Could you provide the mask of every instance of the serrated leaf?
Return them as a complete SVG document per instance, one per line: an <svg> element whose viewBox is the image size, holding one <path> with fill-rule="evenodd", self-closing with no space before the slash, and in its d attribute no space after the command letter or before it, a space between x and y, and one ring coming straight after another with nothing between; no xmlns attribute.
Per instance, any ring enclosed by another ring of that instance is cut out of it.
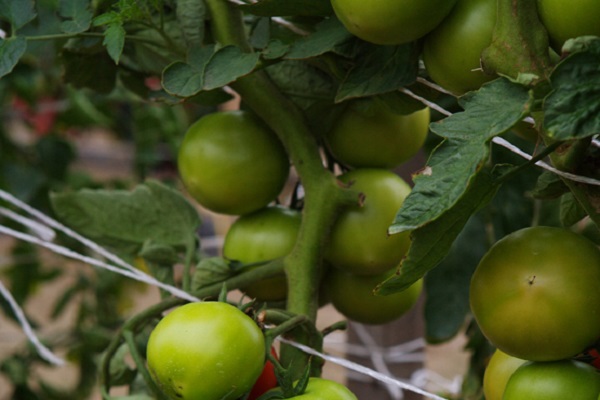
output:
<svg viewBox="0 0 600 400"><path fill-rule="evenodd" d="M414 178L415 186L404 202L389 230L391 234L417 229L433 221L453 207L466 192L472 180L489 156L489 141L495 136L507 131L527 114L531 99L527 89L502 78L485 85L478 91L469 93L459 100L465 111L451 116L439 122L430 124L431 131L447 139L434 150L424 170Z"/></svg>
<svg viewBox="0 0 600 400"><path fill-rule="evenodd" d="M600 38L586 43L585 50L572 54L557 65L550 78L551 85L553 90L546 98L544 102L544 127L548 135L558 140L579 139L600 133Z"/></svg>
<svg viewBox="0 0 600 400"><path fill-rule="evenodd" d="M109 55L116 64L118 64L124 47L125 42L125 38L126 32L121 23L110 23L104 33L104 37L103 44L106 48Z"/></svg>
<svg viewBox="0 0 600 400"><path fill-rule="evenodd" d="M189 52L197 51L202 45L204 37L205 16L206 12L204 1L192 0L178 0L176 4L176 16Z"/></svg>
<svg viewBox="0 0 600 400"><path fill-rule="evenodd" d="M66 33L75 34L86 31L91 25L93 14L89 6L89 1L81 1L61 0L60 3L59 13L61 17L68 20L61 23L61 30Z"/></svg>
<svg viewBox="0 0 600 400"><path fill-rule="evenodd" d="M377 288L377 292L383 295L402 291L421 278L429 271L437 266L446 256L450 250L456 238L462 231L465 225L474 213L484 206L491 200L500 186L488 170L482 170L475 176L466 193L452 206L435 219L411 232L411 245L407 254L398 269L397 274L385 281Z"/></svg>
<svg viewBox="0 0 600 400"><path fill-rule="evenodd" d="M93 190L85 189L77 192L53 194L51 200L54 211L60 219L83 235L104 245L136 256L144 244L149 241L166 246L184 248L194 241L196 230L200 223L199 217L194 207L177 191L155 181L149 181L139 185L133 191L117 190Z"/></svg>
<svg viewBox="0 0 600 400"><path fill-rule="evenodd" d="M197 266L192 279L192 291L195 291L212 284L222 282L236 273L230 266L228 261L221 257L212 257L208 258L202 259Z"/></svg>
<svg viewBox="0 0 600 400"><path fill-rule="evenodd" d="M14 29L16 30L22 27L36 17L35 6L34 0L0 0L0 17L10 22Z"/></svg>
<svg viewBox="0 0 600 400"><path fill-rule="evenodd" d="M13 37L5 40L0 39L0 78L12 72L13 69L25 52L27 48L27 40L23 37Z"/></svg>
<svg viewBox="0 0 600 400"><path fill-rule="evenodd" d="M262 0L255 3L246 5L240 5L239 8L244 12L260 16L327 16L332 14L333 10L329 1L317 0Z"/></svg>
<svg viewBox="0 0 600 400"><path fill-rule="evenodd" d="M336 103L352 98L369 96L396 91L401 88L411 84L416 80L418 69L418 55L414 43L400 46L380 46L368 45L368 51L359 57L357 65L352 68L342 83L336 96Z"/></svg>
<svg viewBox="0 0 600 400"><path fill-rule="evenodd" d="M336 47L353 37L336 18L332 18L324 21L319 24L314 32L308 36L294 42L285 56L288 59L305 59L318 56L331 51L334 51Z"/></svg>

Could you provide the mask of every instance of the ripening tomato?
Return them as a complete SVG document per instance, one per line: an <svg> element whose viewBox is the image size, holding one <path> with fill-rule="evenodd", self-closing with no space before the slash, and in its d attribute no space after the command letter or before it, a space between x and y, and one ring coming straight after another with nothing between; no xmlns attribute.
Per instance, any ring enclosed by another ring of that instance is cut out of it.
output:
<svg viewBox="0 0 600 400"><path fill-rule="evenodd" d="M508 355L500 350L496 349L489 362L484 372L483 385L483 389L486 400L502 400L506 385L510 377L518 367L519 367L528 361Z"/></svg>
<svg viewBox="0 0 600 400"><path fill-rule="evenodd" d="M600 336L600 251L591 241L567 229L537 226L520 230L506 236L494 244L481 260L472 277L470 289L470 302L472 311L483 333L497 348L512 356L533 361L554 361L574 356L596 341Z"/></svg>
<svg viewBox="0 0 600 400"><path fill-rule="evenodd" d="M553 362L528 362L517 368L508 381L504 394L503 400L564 400L568 399L579 400L597 400L600 393L600 373L594 368L587 364L571 360L561 360Z"/></svg>
<svg viewBox="0 0 600 400"><path fill-rule="evenodd" d="M351 184L351 188L364 195L364 204L350 206L342 210L331 230L325 250L325 258L332 266L360 275L374 275L383 273L397 266L408 249L410 243L409 232L392 235L388 235L388 228L393 222L397 212L410 192L410 186L396 174L388 170L382 169L364 169L352 170L340 176L339 180L344 183Z"/></svg>
<svg viewBox="0 0 600 400"><path fill-rule="evenodd" d="M275 388L278 384L275 372L275 368L273 364L270 360L267 360L261 373L261 374L255 383L246 400L255 400L271 389ZM272 346L271 350L271 354L277 359L277 354L274 348Z"/></svg>
<svg viewBox="0 0 600 400"><path fill-rule="evenodd" d="M430 33L424 39L422 56L425 67L432 80L447 90L459 95L479 88L482 84L495 78L495 76L485 74L481 68L481 55L484 49L490 45L497 12L497 0L459 0L447 18Z"/></svg>
<svg viewBox="0 0 600 400"><path fill-rule="evenodd" d="M429 107L406 115L398 114L389 108L372 100L363 101L349 105L337 120L334 126L325 136L325 141L336 160L345 165L355 168L384 168L391 169L396 167L414 156L424 144L429 130L430 114Z"/></svg>
<svg viewBox="0 0 600 400"><path fill-rule="evenodd" d="M265 362L265 342L263 333L256 323L239 309L226 303L218 302L198 302L185 305L177 308L161 319L150 335L147 347L147 357L148 367L152 377L165 395L174 400L232 400L237 399L249 391L261 373Z"/></svg>
<svg viewBox="0 0 600 400"><path fill-rule="evenodd" d="M422 280L419 280L403 291L388 295L375 295L373 291L375 287L395 273L395 269L380 275L367 276L357 275L335 268L330 268L327 273L324 283L324 287L335 309L350 320L366 324L384 324L398 319L413 307L419 298L422 290Z"/></svg>
<svg viewBox="0 0 600 400"><path fill-rule="evenodd" d="M600 36L600 3L596 0L571 0L567 2L563 0L537 0L538 12L542 23L547 29L552 45L555 50L560 51L565 41L571 38L575 38L581 36Z"/></svg>
<svg viewBox="0 0 600 400"><path fill-rule="evenodd" d="M249 264L264 262L285 256L290 252L295 245L302 217L300 212L278 205L264 208L253 213L241 216L230 227L225 237L223 247L223 257ZM263 301L275 301L284 300L287 296L287 287L286 276L282 275L256 282L242 289L248 296Z"/></svg>
<svg viewBox="0 0 600 400"><path fill-rule="evenodd" d="M281 191L287 179L290 167L288 159L283 147L275 134L253 114L245 111L229 111L209 114L201 118L189 128L179 150L178 165L181 178L189 193L203 206L218 213L240 215L255 211L274 201Z"/></svg>
<svg viewBox="0 0 600 400"><path fill-rule="evenodd" d="M339 19L352 34L366 41L383 45L396 45L413 41L420 38L430 31L445 18L452 8L456 0L330 0L334 10Z"/></svg>

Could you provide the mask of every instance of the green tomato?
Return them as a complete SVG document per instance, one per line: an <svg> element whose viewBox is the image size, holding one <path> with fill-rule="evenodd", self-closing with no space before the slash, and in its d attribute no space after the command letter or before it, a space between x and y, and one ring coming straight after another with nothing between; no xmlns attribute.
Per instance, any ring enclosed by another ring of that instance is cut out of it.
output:
<svg viewBox="0 0 600 400"><path fill-rule="evenodd" d="M189 193L204 207L217 213L240 215L258 210L273 201L281 191L289 174L289 161L282 145L274 133L256 117L246 111L230 111L209 114L201 118L189 128L179 150L178 165L181 178Z"/></svg>
<svg viewBox="0 0 600 400"><path fill-rule="evenodd" d="M147 347L147 362L152 377L164 393L172 400L232 400L240 397L250 390L261 373L265 362L265 344L263 332L252 319L237 308L226 303L216 302L188 303L174 310L161 319L150 335Z"/></svg>
<svg viewBox="0 0 600 400"><path fill-rule="evenodd" d="M511 356L534 361L553 361L571 357L581 352L600 337L600 262L600 251L591 241L566 229L546 227L533 227L517 231L496 242L480 262L472 277L470 289L470 302L472 311L483 333L498 348Z"/></svg>
<svg viewBox="0 0 600 400"><path fill-rule="evenodd" d="M325 140L333 156L341 163L354 168L383 168L392 169L414 156L423 145L427 136L430 119L430 110L426 108L407 115L397 114L385 106L369 100L367 106L362 101L348 107L336 122L333 128L325 136Z"/></svg>
<svg viewBox="0 0 600 400"><path fill-rule="evenodd" d="M497 0L458 0L457 4L446 19L424 39L422 56L425 67L432 80L447 90L459 95L479 88L482 84L496 77L484 73L481 69L481 55L484 49L490 45L497 12Z"/></svg>
<svg viewBox="0 0 600 400"><path fill-rule="evenodd" d="M360 275L377 275L388 271L398 265L410 245L409 232L392 235L388 235L388 230L403 202L410 192L410 186L393 172L383 169L356 169L341 175L338 180L346 184L350 184L352 189L364 195L364 201L362 206L358 204L347 207L341 211L331 230L329 238L325 251L325 258L332 266Z"/></svg>
<svg viewBox="0 0 600 400"><path fill-rule="evenodd" d="M483 389L486 400L502 400L506 385L510 377L514 372L518 368L528 361L508 355L500 350L496 350L492 356L485 370L483 381Z"/></svg>
<svg viewBox="0 0 600 400"><path fill-rule="evenodd" d="M357 400L357 397L346 387L341 384L331 380L313 377L309 379L306 389L303 394L289 398L291 399L302 400Z"/></svg>
<svg viewBox="0 0 600 400"><path fill-rule="evenodd" d="M240 217L232 225L226 234L223 246L223 256L231 260L235 260L248 264L264 262L285 256L290 252L295 245L302 217L300 212L280 206L271 206ZM259 281L242 289L246 294L261 301L273 301L284 300L287 295L287 286L286 277L283 275Z"/></svg>
<svg viewBox="0 0 600 400"><path fill-rule="evenodd" d="M538 11L541 22L547 29L552 45L555 50L560 51L565 41L571 38L588 35L595 36L600 36L600 3L596 0L573 0L569 1L559 0L537 0Z"/></svg>
<svg viewBox="0 0 600 400"><path fill-rule="evenodd" d="M419 280L403 291L384 296L375 295L373 291L378 284L395 274L396 268L381 275L365 276L352 274L336 268L331 268L326 275L324 286L335 309L350 320L365 324L384 324L395 320L399 318L412 308L419 298L422 291L422 280Z"/></svg>
<svg viewBox="0 0 600 400"><path fill-rule="evenodd" d="M529 362L522 365L511 375L506 387L503 400L563 400L567 399L586 400L597 400L600 393L600 373L593 367L587 364L571 360L562 360L554 362Z"/></svg>
<svg viewBox="0 0 600 400"><path fill-rule="evenodd" d="M454 6L455 0L330 0L334 10L339 19L352 34L366 41L383 45L396 45L413 41L422 37L442 21Z"/></svg>

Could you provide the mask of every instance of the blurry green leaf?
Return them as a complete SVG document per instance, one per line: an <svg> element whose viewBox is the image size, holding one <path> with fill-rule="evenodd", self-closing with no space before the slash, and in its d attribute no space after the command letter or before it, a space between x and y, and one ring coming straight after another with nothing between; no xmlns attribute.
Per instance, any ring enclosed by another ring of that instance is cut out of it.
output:
<svg viewBox="0 0 600 400"><path fill-rule="evenodd" d="M570 191L564 182L559 176L554 173L548 171L544 171L539 177L537 181L536 185L531 193L534 198L544 199L548 199L557 198Z"/></svg>
<svg viewBox="0 0 600 400"><path fill-rule="evenodd" d="M65 71L64 76L65 82L70 83L77 88L89 88L99 93L106 94L111 92L116 85L117 67L112 59L104 52L99 53L81 54L63 50L62 57Z"/></svg>
<svg viewBox="0 0 600 400"><path fill-rule="evenodd" d="M113 23L108 26L104 33L104 38L103 43L106 47L108 53L115 63L118 64L124 47L126 32L121 23Z"/></svg>
<svg viewBox="0 0 600 400"><path fill-rule="evenodd" d="M76 1L68 0L61 0L59 12L60 16L66 20L61 23L61 28L63 32L73 34L81 33L89 29L90 25L91 25L93 13L89 7L89 0L80 0Z"/></svg>
<svg viewBox="0 0 600 400"><path fill-rule="evenodd" d="M21 57L25 53L27 46L27 40L23 37L14 37L7 39L0 39L0 78L10 73L17 64Z"/></svg>
<svg viewBox="0 0 600 400"><path fill-rule="evenodd" d="M594 135L600 132L600 107L600 61L600 38L582 43L581 51L572 54L559 63L550 77L552 91L544 101L544 127L548 135L558 140L578 139Z"/></svg>
<svg viewBox="0 0 600 400"><path fill-rule="evenodd" d="M192 0L178 0L176 4L176 12L177 20L182 31L189 52L197 51L201 48L204 36L204 23L206 11L204 1Z"/></svg>
<svg viewBox="0 0 600 400"><path fill-rule="evenodd" d="M341 85L336 96L336 101L340 102L350 98L363 97L395 91L414 82L418 71L418 55L414 43L400 46L380 46L368 45L366 52L359 57L356 65L351 69Z"/></svg>
<svg viewBox="0 0 600 400"><path fill-rule="evenodd" d="M141 249L138 255L148 261L155 264L164 265L172 265L176 263L179 258L177 253L173 247L159 243L157 243L152 240L146 240L143 244Z"/></svg>
<svg viewBox="0 0 600 400"><path fill-rule="evenodd" d="M195 208L177 191L155 181L149 181L139 185L133 191L113 190L83 190L72 193L56 193L51 196L52 206L60 219L83 235L97 241L101 244L135 255L142 249L144 244L149 241L165 246L184 248L194 241L200 220Z"/></svg>
<svg viewBox="0 0 600 400"><path fill-rule="evenodd" d="M460 99L461 104L465 110L430 125L430 129L437 134L448 139L434 150L424 170L414 178L415 186L405 201L389 230L391 234L423 227L448 211L460 200L472 183L473 178L482 167L489 155L489 140L495 136L505 132L524 117L528 110L531 100L527 89L503 79L499 79L483 86L479 91L469 93Z"/></svg>
<svg viewBox="0 0 600 400"><path fill-rule="evenodd" d="M339 20L332 18L324 21L318 25L315 31L311 34L294 42L285 56L288 59L305 59L318 56L330 51L334 51L336 47L349 39L353 37L344 27Z"/></svg>
<svg viewBox="0 0 600 400"><path fill-rule="evenodd" d="M234 275L235 275L235 271L231 267L228 261L221 257L213 257L202 259L196 268L192 281L192 292L213 284L221 282Z"/></svg>
<svg viewBox="0 0 600 400"><path fill-rule="evenodd" d="M136 375L136 371L130 368L125 359L129 356L129 350L128 345L124 343L117 350L110 361L109 370L111 386L119 386L126 385L132 382Z"/></svg>
<svg viewBox="0 0 600 400"><path fill-rule="evenodd" d="M561 224L565 227L570 227L580 221L587 216L587 214L574 195L570 192L565 194L561 197L560 208L560 215L559 213Z"/></svg>
<svg viewBox="0 0 600 400"><path fill-rule="evenodd" d="M239 8L244 12L260 16L325 16L333 14L333 10L329 1L317 0L262 0L255 3L246 5L240 5Z"/></svg>
<svg viewBox="0 0 600 400"><path fill-rule="evenodd" d="M36 17L35 6L34 0L0 0L0 17L8 21L15 29L19 29ZM11 33L15 36L15 31Z"/></svg>

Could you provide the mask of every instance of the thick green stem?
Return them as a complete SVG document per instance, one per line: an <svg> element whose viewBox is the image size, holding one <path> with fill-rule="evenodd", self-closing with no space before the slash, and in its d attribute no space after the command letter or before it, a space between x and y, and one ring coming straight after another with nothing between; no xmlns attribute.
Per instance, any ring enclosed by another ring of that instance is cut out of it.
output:
<svg viewBox="0 0 600 400"><path fill-rule="evenodd" d="M549 46L547 33L539 19L537 11L537 0L497 0L497 21L493 32L492 43L482 54L482 65L484 70L489 73L496 73L516 78L521 74L532 74L539 79L545 79L549 73L551 64L549 53Z"/></svg>
<svg viewBox="0 0 600 400"><path fill-rule="evenodd" d="M283 144L302 182L305 192L303 218L295 248L285 259L285 268L288 281L288 295L287 306L289 311L297 315L305 315L310 321L315 322L318 306L318 289L321 276L322 252L329 230L342 206L357 201L358 196L338 185L335 176L324 167L317 141L310 130L303 114L279 89L270 79L264 71L257 71L240 79L230 86L241 95L245 104L251 108L276 132ZM251 51L246 38L240 13L228 2L221 0L206 0L212 19L212 26L215 37L223 45L235 45L246 51ZM305 359L305 366L309 357L287 348L282 354L282 363ZM300 329L293 332L293 339L311 345L319 346L319 343L311 343L311 338ZM302 366L295 372L301 373Z"/></svg>

